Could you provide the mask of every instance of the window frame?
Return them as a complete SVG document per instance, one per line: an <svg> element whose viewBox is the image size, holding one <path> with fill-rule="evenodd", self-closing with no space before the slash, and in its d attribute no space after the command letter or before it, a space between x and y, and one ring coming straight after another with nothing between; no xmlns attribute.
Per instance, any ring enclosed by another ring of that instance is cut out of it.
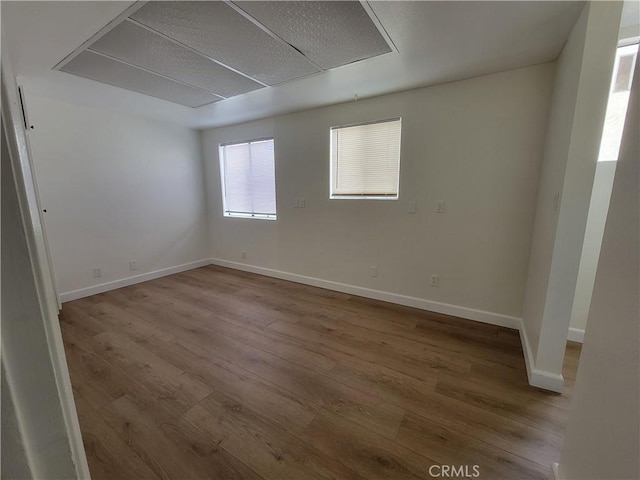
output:
<svg viewBox="0 0 640 480"><path fill-rule="evenodd" d="M620 154L620 149L626 121L626 115L628 111L631 99L630 95L637 58L640 56L640 38L636 38L624 40L618 43L615 53L615 57L607 99L607 103L605 111L605 116L600 135L597 162L617 162ZM632 58L629 78L625 89L617 89L617 78L619 74L620 62L622 58L630 55ZM618 100L615 97L623 94L628 93L625 103L623 112L615 108L616 102L620 105ZM615 117L615 113L623 113L617 117L620 121L616 124Z"/></svg>
<svg viewBox="0 0 640 480"><path fill-rule="evenodd" d="M329 166L330 164L329 179L330 183L329 187L329 200L398 200L400 196L400 179L401 167L402 145L402 116L395 117L335 126L329 127L329 137L330 151ZM335 181L334 170L334 151L333 132L342 129L360 126L372 125L392 122L400 122L400 127L398 161L398 175L396 187L396 194L333 194Z"/></svg>
<svg viewBox="0 0 640 480"><path fill-rule="evenodd" d="M223 217L232 218L261 219L259 220L277 220L277 201L276 178L275 145L275 137L261 137L240 141L236 141L221 143L218 144L219 163L223 213ZM233 212L227 209L226 180L226 174L225 169L226 165L225 148L231 146L263 142L272 140L274 153L273 158L274 180L274 191L275 213L271 214L240 212Z"/></svg>
<svg viewBox="0 0 640 480"><path fill-rule="evenodd" d="M630 91L633 83L633 74L635 67L637 57L640 53L639 47L640 39L634 39L636 40L626 43L620 43L616 48L616 53L610 90L610 94L626 91ZM622 57L632 56L631 62L630 75L627 84L624 89L616 89L616 81L619 71L620 64ZM627 50L624 52L620 51Z"/></svg>

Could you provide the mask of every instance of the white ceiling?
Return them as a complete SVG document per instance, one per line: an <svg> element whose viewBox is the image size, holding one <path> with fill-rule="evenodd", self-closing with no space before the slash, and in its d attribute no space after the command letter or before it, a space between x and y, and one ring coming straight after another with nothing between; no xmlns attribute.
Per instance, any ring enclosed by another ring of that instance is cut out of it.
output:
<svg viewBox="0 0 640 480"><path fill-rule="evenodd" d="M53 70L54 66L135 2L54 1L36 2L2 2L2 35L8 49L15 72L27 92L102 108L108 108L197 128L220 126L350 100L356 94L361 98L417 87L447 82L554 60L558 55L584 5L584 2L422 2L371 1L369 5L385 29L398 51L272 87L264 88L194 109Z"/></svg>

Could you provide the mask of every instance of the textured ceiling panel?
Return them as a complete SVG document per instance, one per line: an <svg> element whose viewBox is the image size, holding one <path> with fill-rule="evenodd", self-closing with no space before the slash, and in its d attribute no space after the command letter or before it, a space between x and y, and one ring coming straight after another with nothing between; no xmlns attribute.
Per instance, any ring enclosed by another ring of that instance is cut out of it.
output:
<svg viewBox="0 0 640 480"><path fill-rule="evenodd" d="M313 63L292 48L273 38L226 4L219 1L202 1L188 2L158 1L149 3L133 14L131 18L239 71L268 85L272 85L320 71Z"/></svg>
<svg viewBox="0 0 640 480"><path fill-rule="evenodd" d="M144 94L191 107L196 107L217 101L219 98L202 91L120 62L89 51L84 51L63 67L62 71Z"/></svg>
<svg viewBox="0 0 640 480"><path fill-rule="evenodd" d="M257 83L171 41L126 20L90 46L91 50L97 51L149 70L175 79L225 97L230 97L260 88L261 84Z"/></svg>
<svg viewBox="0 0 640 480"><path fill-rule="evenodd" d="M235 4L270 30L288 43L292 45L325 70L389 52L391 49L362 6L359 1L236 1Z"/></svg>

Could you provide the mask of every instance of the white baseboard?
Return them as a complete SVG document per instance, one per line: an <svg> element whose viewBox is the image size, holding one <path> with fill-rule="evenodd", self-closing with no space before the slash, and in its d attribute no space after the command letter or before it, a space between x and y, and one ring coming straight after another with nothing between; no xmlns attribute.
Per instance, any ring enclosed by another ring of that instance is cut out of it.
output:
<svg viewBox="0 0 640 480"><path fill-rule="evenodd" d="M61 301L66 302L116 289L211 264L296 282L308 285L402 305L504 327L519 330L529 382L533 386L561 393L564 384L563 376L549 372L536 370L533 354L521 318L482 310L427 300L409 296L331 281L272 269L219 259L213 258L167 268L60 294Z"/></svg>
<svg viewBox="0 0 640 480"><path fill-rule="evenodd" d="M585 331L584 329L569 328L567 340L579 343L583 343Z"/></svg>
<svg viewBox="0 0 640 480"><path fill-rule="evenodd" d="M425 310L459 317L499 326L515 329L519 331L524 354L529 384L536 387L556 392L562 392L564 385L564 379L562 375L536 369L533 353L521 318L465 307L437 302L388 292L370 289L277 270L220 259L212 258L211 264L287 280L336 291L389 302Z"/></svg>
<svg viewBox="0 0 640 480"><path fill-rule="evenodd" d="M519 329L520 333L520 337L524 355L529 385L536 387L560 393L562 392L564 385L564 379L562 375L536 369L534 357L524 325L521 320Z"/></svg>
<svg viewBox="0 0 640 480"><path fill-rule="evenodd" d="M521 318L465 307L443 303L377 290L307 276L256 266L219 259L211 258L211 264L296 282L308 285L388 302L477 321L494 325L515 329L519 329L521 322Z"/></svg>
<svg viewBox="0 0 640 480"><path fill-rule="evenodd" d="M158 270L117 280L59 294L62 303L78 299L143 282L169 275L204 266L210 265L210 260L207 259Z"/></svg>

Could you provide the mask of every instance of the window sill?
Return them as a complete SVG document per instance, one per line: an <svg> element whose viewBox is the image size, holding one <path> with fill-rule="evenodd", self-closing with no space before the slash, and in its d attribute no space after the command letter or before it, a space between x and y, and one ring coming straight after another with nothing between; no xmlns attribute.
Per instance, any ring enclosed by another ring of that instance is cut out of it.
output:
<svg viewBox="0 0 640 480"><path fill-rule="evenodd" d="M277 215L254 214L234 213L224 212L224 217L231 218L257 219L260 220L277 220Z"/></svg>
<svg viewBox="0 0 640 480"><path fill-rule="evenodd" d="M343 200L398 200L399 196L398 195L392 196L394 195L331 195L330 198L332 200L336 199Z"/></svg>

